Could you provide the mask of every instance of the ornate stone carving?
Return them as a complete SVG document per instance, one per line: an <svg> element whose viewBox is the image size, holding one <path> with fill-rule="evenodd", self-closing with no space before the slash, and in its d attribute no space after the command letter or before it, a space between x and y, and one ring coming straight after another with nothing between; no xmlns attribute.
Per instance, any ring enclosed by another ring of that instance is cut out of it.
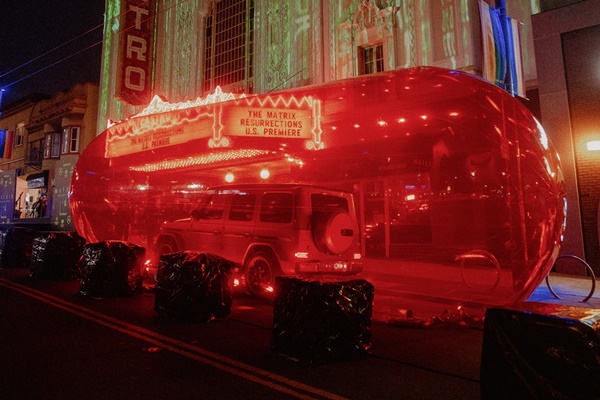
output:
<svg viewBox="0 0 600 400"><path fill-rule="evenodd" d="M370 0L362 0L360 5L354 15L353 22L359 26L359 27L368 29L373 27L382 25L384 22L384 18L382 14L375 4Z"/></svg>
<svg viewBox="0 0 600 400"><path fill-rule="evenodd" d="M187 95L192 77L190 74L192 73L192 41L194 41L194 10L193 5L189 2L185 2L178 5L177 9L176 22L176 50L173 54L174 59L173 82L173 93L177 93L178 96Z"/></svg>
<svg viewBox="0 0 600 400"><path fill-rule="evenodd" d="M415 16L414 3L411 1L405 1L398 9L396 17L397 18L398 28L400 32L397 39L400 47L399 51L405 54L405 58L401 65L404 66L412 66L416 65L417 61L416 31L415 22Z"/></svg>
<svg viewBox="0 0 600 400"><path fill-rule="evenodd" d="M403 0L373 0L379 9L384 9L390 7L399 7Z"/></svg>
<svg viewBox="0 0 600 400"><path fill-rule="evenodd" d="M290 48L289 3L287 2L271 2L267 14L267 40L268 56L266 76L266 84L269 89L273 89L286 80L290 73L287 61Z"/></svg>

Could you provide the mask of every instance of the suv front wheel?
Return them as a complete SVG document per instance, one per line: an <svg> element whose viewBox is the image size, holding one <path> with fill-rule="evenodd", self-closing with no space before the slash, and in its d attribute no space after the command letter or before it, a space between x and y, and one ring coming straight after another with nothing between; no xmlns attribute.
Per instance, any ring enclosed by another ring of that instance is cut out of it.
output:
<svg viewBox="0 0 600 400"><path fill-rule="evenodd" d="M280 273L280 267L278 262L274 255L266 251L257 251L248 258L245 264L245 277L246 287L250 294L259 297L267 297L273 292L274 286L275 276Z"/></svg>
<svg viewBox="0 0 600 400"><path fill-rule="evenodd" d="M157 266L160 260L160 256L167 254L174 253L178 251L178 247L174 239L169 237L162 237L157 240L157 243L155 249L155 256L154 254L155 260Z"/></svg>

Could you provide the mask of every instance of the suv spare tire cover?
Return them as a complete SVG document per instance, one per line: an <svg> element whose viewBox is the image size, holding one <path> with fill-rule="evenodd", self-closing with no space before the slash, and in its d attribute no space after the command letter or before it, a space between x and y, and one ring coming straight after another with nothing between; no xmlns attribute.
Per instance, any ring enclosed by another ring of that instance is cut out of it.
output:
<svg viewBox="0 0 600 400"><path fill-rule="evenodd" d="M345 252L352 246L355 230L354 221L352 217L347 211L339 210L339 211L329 214L323 219L323 223L317 224L315 232L315 237L318 247L327 252L338 254Z"/></svg>

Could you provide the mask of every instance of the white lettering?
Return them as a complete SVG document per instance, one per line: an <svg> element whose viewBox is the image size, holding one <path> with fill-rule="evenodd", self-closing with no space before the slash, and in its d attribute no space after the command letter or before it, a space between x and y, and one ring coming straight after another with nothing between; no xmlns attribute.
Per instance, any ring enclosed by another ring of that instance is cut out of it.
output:
<svg viewBox="0 0 600 400"><path fill-rule="evenodd" d="M132 90L139 91L143 91L145 87L145 71L141 68L129 66L125 70L125 87ZM136 77L136 79L133 78Z"/></svg>
<svg viewBox="0 0 600 400"><path fill-rule="evenodd" d="M127 58L133 58L133 54L136 54L135 58L140 61L146 61L147 43L145 39L137 36L129 35L127 37L127 43L126 54Z"/></svg>
<svg viewBox="0 0 600 400"><path fill-rule="evenodd" d="M130 6L130 10L137 14L136 15L135 28L140 31L141 27L142 19L142 15L146 15L145 16L149 15L149 10L137 7L138 6Z"/></svg>

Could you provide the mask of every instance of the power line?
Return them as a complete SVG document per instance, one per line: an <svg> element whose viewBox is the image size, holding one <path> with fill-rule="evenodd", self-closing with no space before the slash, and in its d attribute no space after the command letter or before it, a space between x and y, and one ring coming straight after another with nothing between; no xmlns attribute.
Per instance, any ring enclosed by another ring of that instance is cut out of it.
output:
<svg viewBox="0 0 600 400"><path fill-rule="evenodd" d="M65 61L104 42L108 38L108 34L107 37L87 47L50 64L39 69L25 76L5 85L0 85L0 88L7 88L41 72ZM1 75L0 78L10 74L52 53L70 43L94 31L99 28L104 27L105 23L95 26L94 27L72 39L50 50L20 65ZM166 8L162 9L162 11L142 20L144 22L182 4L190 0L182 0ZM111 18L111 20L106 22L107 27L111 25L113 20L119 18L128 11L127 10ZM134 25L129 26L119 30L118 33L124 32L134 27ZM142 4L150 2L149 0L145 0Z"/></svg>
<svg viewBox="0 0 600 400"><path fill-rule="evenodd" d="M42 54L0 75L0 79L1 78L14 72L22 68L43 57L57 50L95 30L104 26L104 24L101 24L81 34L74 38L69 40L50 50L49 50ZM8 85L3 86L8 87L15 83L22 81L24 79L20 79ZM47 68L43 68L38 72L40 72ZM95 43L92 47L99 43ZM67 60L70 56L66 58ZM55 63L51 65L55 65Z"/></svg>
<svg viewBox="0 0 600 400"><path fill-rule="evenodd" d="M17 66L6 72L1 74L0 79L20 69L53 53L67 45L93 32L99 28L103 28L105 24L104 21L102 24L98 25L59 45L33 58L28 61ZM102 43L104 39L103 39L84 48L62 58L50 64L36 70L23 77L22 77L4 85L0 85L1 88L8 88L50 68L67 60ZM121 13L111 19L111 21L119 17L125 13ZM149 0L147 0L142 3L148 3Z"/></svg>
<svg viewBox="0 0 600 400"><path fill-rule="evenodd" d="M81 53L102 43L102 41L99 41L85 48L67 56L32 73L14 81L6 85L3 85L2 88L7 88L28 78L54 66L75 56L76 55Z"/></svg>

